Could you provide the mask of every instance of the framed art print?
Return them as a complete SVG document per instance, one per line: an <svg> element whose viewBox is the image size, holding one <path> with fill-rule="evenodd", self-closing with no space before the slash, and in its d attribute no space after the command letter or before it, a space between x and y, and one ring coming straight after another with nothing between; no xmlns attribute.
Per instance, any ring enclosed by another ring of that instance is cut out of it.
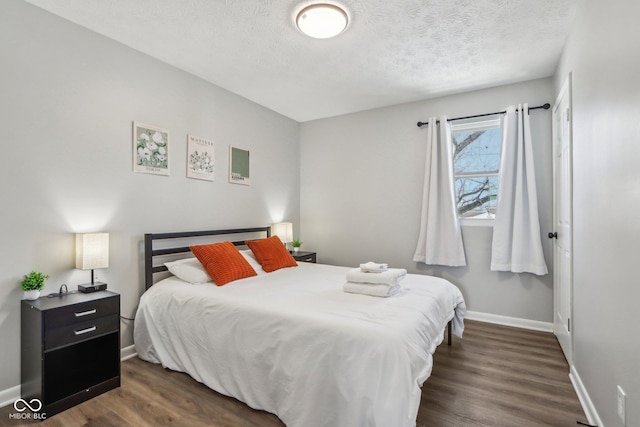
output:
<svg viewBox="0 0 640 427"><path fill-rule="evenodd" d="M230 157L229 166L229 182L237 184L250 185L250 157L249 150L245 150L237 147L229 146L229 153Z"/></svg>
<svg viewBox="0 0 640 427"><path fill-rule="evenodd" d="M215 145L213 141L191 135L187 135L187 177L191 178L211 181L215 181Z"/></svg>
<svg viewBox="0 0 640 427"><path fill-rule="evenodd" d="M133 168L134 172L162 175L169 175L169 131L155 126L133 122Z"/></svg>

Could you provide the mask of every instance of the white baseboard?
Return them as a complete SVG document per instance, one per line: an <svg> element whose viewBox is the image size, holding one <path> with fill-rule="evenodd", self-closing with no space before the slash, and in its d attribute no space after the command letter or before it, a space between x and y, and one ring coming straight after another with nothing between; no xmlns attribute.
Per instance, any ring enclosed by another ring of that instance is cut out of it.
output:
<svg viewBox="0 0 640 427"><path fill-rule="evenodd" d="M14 403L21 395L21 387L22 386L18 385L5 390L0 390L0 408Z"/></svg>
<svg viewBox="0 0 640 427"><path fill-rule="evenodd" d="M515 327L532 330L547 332L553 332L553 324L549 322L545 322L526 319L479 312L467 311L465 318L471 320L481 321L483 322Z"/></svg>
<svg viewBox="0 0 640 427"><path fill-rule="evenodd" d="M137 351L136 353L134 344L129 346L121 349L121 361L124 361L134 357L137 356Z"/></svg>
<svg viewBox="0 0 640 427"><path fill-rule="evenodd" d="M12 387L5 390L0 390L0 408L14 403L15 401L21 397L21 385L16 386ZM121 349L121 362L137 356L134 344L129 346Z"/></svg>
<svg viewBox="0 0 640 427"><path fill-rule="evenodd" d="M605 427L600 418L578 373L574 366L571 366L569 376L589 423L601 427Z"/></svg>

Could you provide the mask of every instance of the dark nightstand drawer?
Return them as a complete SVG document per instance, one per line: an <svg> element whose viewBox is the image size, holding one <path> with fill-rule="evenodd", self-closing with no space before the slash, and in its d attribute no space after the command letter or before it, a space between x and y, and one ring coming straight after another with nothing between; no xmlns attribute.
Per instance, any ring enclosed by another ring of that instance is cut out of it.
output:
<svg viewBox="0 0 640 427"><path fill-rule="evenodd" d="M57 308L52 310L49 310L44 313L45 327L46 331L63 326L74 325L98 318L119 313L119 298L103 298L95 300Z"/></svg>
<svg viewBox="0 0 640 427"><path fill-rule="evenodd" d="M48 350L88 339L111 332L117 332L119 329L119 317L116 313L115 315L105 316L56 328L48 329L45 338L44 351Z"/></svg>
<svg viewBox="0 0 640 427"><path fill-rule="evenodd" d="M316 252L292 252L291 254L294 258L296 261L301 262L316 263Z"/></svg>

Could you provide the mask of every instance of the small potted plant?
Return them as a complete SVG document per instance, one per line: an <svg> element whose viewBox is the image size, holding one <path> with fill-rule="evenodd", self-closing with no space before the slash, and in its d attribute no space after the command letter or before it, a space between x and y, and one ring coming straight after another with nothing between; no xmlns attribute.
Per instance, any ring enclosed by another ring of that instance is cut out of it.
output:
<svg viewBox="0 0 640 427"><path fill-rule="evenodd" d="M25 276L21 283L21 286L24 292L24 300L33 300L38 299L40 295L40 291L43 289L45 280L49 278L49 276L45 274L40 272L33 271Z"/></svg>
<svg viewBox="0 0 640 427"><path fill-rule="evenodd" d="M291 243L292 248L293 246L293 251L295 252L299 252L300 248L302 244L302 242L298 240L293 240Z"/></svg>

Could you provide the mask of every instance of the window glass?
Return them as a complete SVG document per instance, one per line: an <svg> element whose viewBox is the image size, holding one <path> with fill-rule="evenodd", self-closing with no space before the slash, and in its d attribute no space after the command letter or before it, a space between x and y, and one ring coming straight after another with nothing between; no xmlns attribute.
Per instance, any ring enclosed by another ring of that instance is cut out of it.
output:
<svg viewBox="0 0 640 427"><path fill-rule="evenodd" d="M495 217L501 149L501 136L500 119L494 119L451 124L452 131L456 201L458 214L462 218L486 219Z"/></svg>
<svg viewBox="0 0 640 427"><path fill-rule="evenodd" d="M495 172L499 171L501 147L501 133L500 129L492 129L490 130L468 131L463 131L452 134L454 141L454 147L457 152L454 152L454 164L456 173L480 172L491 171Z"/></svg>
<svg viewBox="0 0 640 427"><path fill-rule="evenodd" d="M455 182L457 202L458 215L464 218L489 219L495 217L498 183L498 176L484 176L486 177L466 178L456 178Z"/></svg>

